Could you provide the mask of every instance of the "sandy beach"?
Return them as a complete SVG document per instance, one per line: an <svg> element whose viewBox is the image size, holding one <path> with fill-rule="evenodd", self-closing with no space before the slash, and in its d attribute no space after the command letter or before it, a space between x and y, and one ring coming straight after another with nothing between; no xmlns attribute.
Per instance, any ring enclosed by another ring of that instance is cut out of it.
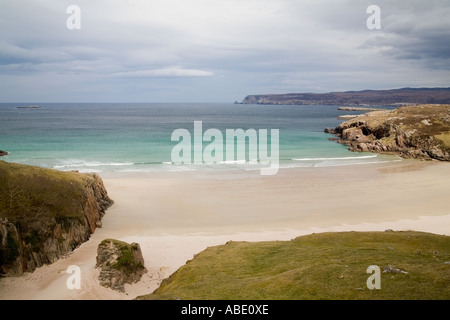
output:
<svg viewBox="0 0 450 320"><path fill-rule="evenodd" d="M197 253L210 246L223 244L230 240L239 241L287 240L306 234L330 231L352 231L415 230L450 235L450 164L432 161L405 160L397 162L336 167L283 169L275 176L260 176L259 171L237 172L220 172L208 171L141 173L109 173L101 174L109 194L115 203L104 215L102 228L95 231L90 240L82 245L67 257L17 278L11 277L0 279L0 299L132 299L139 295L150 293L157 288L162 280L171 274ZM138 242L141 246L148 271L139 283L125 286L126 293L122 293L100 286L97 279L98 271L95 267L97 246L104 238L114 238L129 242ZM81 289L69 290L65 284L70 275L65 272L70 264L81 267Z"/></svg>

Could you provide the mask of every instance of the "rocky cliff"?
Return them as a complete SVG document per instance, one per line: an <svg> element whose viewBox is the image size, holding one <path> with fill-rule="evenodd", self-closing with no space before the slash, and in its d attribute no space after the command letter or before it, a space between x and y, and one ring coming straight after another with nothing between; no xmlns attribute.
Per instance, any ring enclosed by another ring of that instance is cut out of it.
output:
<svg viewBox="0 0 450 320"><path fill-rule="evenodd" d="M97 227L101 227L101 220L106 210L113 202L109 197L101 179L98 175L82 174L75 172L62 172L54 170L9 163L0 160L0 274L13 275L19 275L27 271L34 271L37 267L54 262L70 252L87 240Z"/></svg>
<svg viewBox="0 0 450 320"><path fill-rule="evenodd" d="M297 93L279 94L249 95L243 100L241 104L264 104L287 105L327 105L362 106L366 105L379 106L388 106L393 105L395 106L417 104L450 104L450 88L400 88L402 89L382 90L370 90L341 92L319 93Z"/></svg>
<svg viewBox="0 0 450 320"><path fill-rule="evenodd" d="M396 154L406 158L431 159L450 161L450 105L421 105L415 106L401 107L391 111L375 111L364 114L342 123L334 129L325 129L325 132L332 133L339 137L338 142L349 146L350 150L354 151Z"/></svg>

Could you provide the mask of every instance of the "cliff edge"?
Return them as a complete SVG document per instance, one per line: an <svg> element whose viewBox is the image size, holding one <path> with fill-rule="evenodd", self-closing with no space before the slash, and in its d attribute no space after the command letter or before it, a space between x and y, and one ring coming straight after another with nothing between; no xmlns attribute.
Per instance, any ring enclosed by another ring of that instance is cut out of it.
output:
<svg viewBox="0 0 450 320"><path fill-rule="evenodd" d="M433 159L444 161L450 161L450 105L420 105L418 106L408 106L389 111L376 111L363 114L342 123L334 129L325 129L325 132L334 134L339 137L338 142L347 145L351 151L370 152L396 154L406 158Z"/></svg>
<svg viewBox="0 0 450 320"><path fill-rule="evenodd" d="M97 174L83 174L76 172L62 172L55 170L4 162L0 160L0 275L20 275L25 272L31 272L42 265L52 263L73 250L87 240L97 227L101 227L101 220L107 208L114 203L109 197L101 179Z"/></svg>

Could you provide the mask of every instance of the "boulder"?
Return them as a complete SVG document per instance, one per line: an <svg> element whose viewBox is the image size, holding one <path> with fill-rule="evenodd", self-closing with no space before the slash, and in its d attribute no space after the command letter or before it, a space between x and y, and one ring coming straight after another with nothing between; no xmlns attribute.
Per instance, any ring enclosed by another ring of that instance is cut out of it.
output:
<svg viewBox="0 0 450 320"><path fill-rule="evenodd" d="M125 292L124 286L126 283L130 284L138 282L147 271L144 266L144 261L139 243L133 243L129 244L125 242L113 239L105 239L98 245L96 262L96 268L100 268L100 273L98 278L101 285L121 292Z"/></svg>
<svg viewBox="0 0 450 320"><path fill-rule="evenodd" d="M408 274L408 272L400 268L397 268L391 265L387 265L387 266L383 268L383 273L397 273Z"/></svg>
<svg viewBox="0 0 450 320"><path fill-rule="evenodd" d="M4 156L8 155L8 152L0 150L0 156Z"/></svg>

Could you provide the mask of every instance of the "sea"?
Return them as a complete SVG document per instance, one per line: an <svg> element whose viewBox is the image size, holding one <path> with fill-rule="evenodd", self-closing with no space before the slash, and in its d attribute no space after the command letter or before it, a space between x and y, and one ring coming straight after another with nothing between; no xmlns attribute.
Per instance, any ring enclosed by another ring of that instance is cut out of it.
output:
<svg viewBox="0 0 450 320"><path fill-rule="evenodd" d="M0 159L5 161L51 168L63 171L96 172L124 172L197 171L249 171L256 170L265 165L257 159L250 159L249 146L244 161L236 157L235 161L226 158L226 130L245 130L254 129L256 133L267 130L267 148L270 155L272 130L278 130L279 170L290 168L336 167L350 165L366 165L402 160L398 157L368 153L355 153L348 150L346 146L330 140L333 136L324 132L325 128L335 128L341 121L337 117L344 114L360 114L354 111L339 111L337 106L307 105L249 105L226 103L41 103L38 108L24 108L28 104L18 103L0 103L0 150L10 153ZM214 154L220 160L213 163L186 161L182 163L174 161L172 153L176 146L180 147L181 138L173 139L172 134L179 128L185 133L189 132L192 144L191 153L195 152L194 143L204 149L213 142L205 139L203 135L209 128L223 134L223 160L220 153ZM200 139L194 142L194 123L202 123Z"/></svg>

